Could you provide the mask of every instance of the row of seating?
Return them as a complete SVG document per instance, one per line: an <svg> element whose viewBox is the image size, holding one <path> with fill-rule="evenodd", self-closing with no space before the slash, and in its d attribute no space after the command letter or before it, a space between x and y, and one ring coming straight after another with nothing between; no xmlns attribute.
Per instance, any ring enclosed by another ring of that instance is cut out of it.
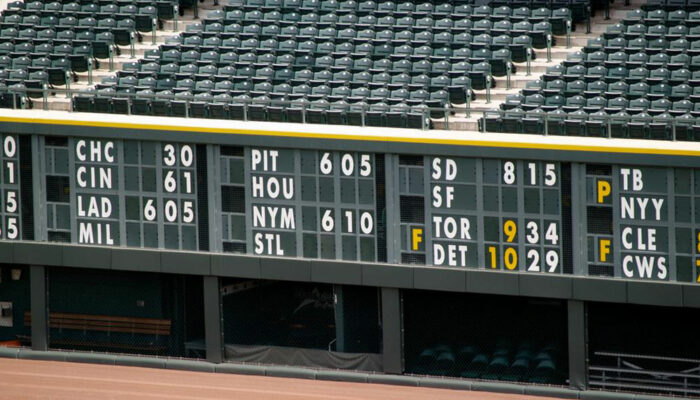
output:
<svg viewBox="0 0 700 400"><path fill-rule="evenodd" d="M700 1L696 0L647 0L641 8L646 11L649 10L655 10L660 9L668 12L678 10L684 10L693 11L700 10Z"/></svg>
<svg viewBox="0 0 700 400"><path fill-rule="evenodd" d="M304 40L297 41L293 39L249 39L241 40L236 38L221 40L217 38L209 38L202 40L198 37L185 39L183 43L168 43L156 51L147 50L146 59L152 59L169 52L177 52L191 60L196 56L206 55L207 59L214 60L212 54L218 53L228 58L235 57L235 61L244 58L252 63L256 57L282 56L287 57L291 54L301 56L312 56L317 57L339 55L358 55L395 60L410 58L416 60L428 58L453 59L457 61L473 58L472 51L496 51L507 48L512 54L512 62L525 62L528 56L534 60L533 44L532 37L525 35L516 36L502 35L494 37L487 35L479 35L475 37L468 37L466 43L428 43L424 42L396 44L389 42L345 39ZM490 58L484 55L480 58Z"/></svg>
<svg viewBox="0 0 700 400"><path fill-rule="evenodd" d="M349 103L340 101L330 103L313 102L304 107L298 104L290 107L274 102L245 102L238 100L221 98L217 99L198 99L197 101L139 98L130 99L117 97L86 96L82 95L73 98L73 110L80 112L107 112L125 114L186 117L300 123L312 123L346 125L424 129L428 127L428 112L418 112L419 108L403 105L369 104L362 102Z"/></svg>
<svg viewBox="0 0 700 400"><path fill-rule="evenodd" d="M178 82L210 80L216 82L229 82L253 81L258 83L269 82L276 84L301 82L306 84L315 83L335 85L344 84L361 86L386 85L408 86L412 89L423 89L430 86L441 88L450 84L470 85L469 75L482 80L488 73L487 65L481 65L472 69L468 63L461 63L457 66L465 69L455 69L445 72L426 72L406 70L394 71L389 72L385 71L374 73L361 68L355 71L348 69L330 70L326 68L316 68L262 67L258 68L247 66L235 67L231 65L217 68L212 65L188 69L195 64L187 64L174 72L163 68L173 64L167 64L159 69L155 68L151 69L151 64L143 64L139 70L126 69L117 73L117 75L104 78L102 84L109 84L117 83L127 79L170 79Z"/></svg>
<svg viewBox="0 0 700 400"><path fill-rule="evenodd" d="M440 74L462 74L473 71L491 73L496 76L505 76L505 70L495 69L491 66L498 61L507 61L510 55L508 49L495 52L486 51L474 53L470 59L454 64L444 59L433 60L429 58L412 61L406 58L393 61L387 58L373 58L359 55L354 57L347 55L325 56L309 60L305 57L286 57L280 56L256 57L254 61L239 58L238 61L194 61L190 60L170 61L129 62L124 64L124 69L128 71L135 71L166 74L190 74L240 76L252 76L257 75L264 78L271 78L277 75L282 79L290 75L295 70L311 69L315 72L323 72L330 78L332 72L348 71L354 73L366 72L372 74L393 73Z"/></svg>
<svg viewBox="0 0 700 400"><path fill-rule="evenodd" d="M493 38L490 43L478 42L462 45L443 45L431 46L426 44L413 46L409 44L394 47L387 43L374 45L367 43L354 44L350 41L296 42L290 39L281 42L271 39L255 43L248 43L259 47L220 47L200 45L163 45L160 52L149 52L148 56L139 62L157 62L161 64L187 62L218 63L225 66L236 62L254 64L276 64L283 65L294 64L297 59L303 64L309 64L308 57L312 57L316 61L328 56L334 59L348 56L354 59L368 57L374 62L380 62L385 65L376 68L387 68L386 62L408 60L413 62L425 60L436 61L448 60L459 62L471 59L493 59L493 53L504 49L510 51L513 62L522 62L527 60L527 52L531 43L529 36L521 36L513 38L505 36Z"/></svg>
<svg viewBox="0 0 700 400"><path fill-rule="evenodd" d="M515 27L506 23L502 29L475 29L458 33L444 32L437 33L421 29L392 29L374 30L373 28L357 29L349 27L338 30L332 27L319 29L315 27L302 27L294 25L285 26L271 25L262 26L255 24L241 28L238 24L225 26L232 29L228 32L188 32L167 39L165 43L174 44L186 44L197 45L210 41L210 46L235 46L236 41L251 40L263 41L272 39L281 41L295 39L300 42L308 41L319 42L325 42L329 40L344 40L364 42L403 44L430 44L437 45L468 44L472 42L474 38L484 35L491 37L505 36L514 37L525 35L532 37L533 46L537 48L545 48L548 42L554 45L554 38L550 37L551 26L547 21L534 25L524 22L525 26Z"/></svg>
<svg viewBox="0 0 700 400"><path fill-rule="evenodd" d="M603 38L595 38L591 43L596 47L604 47L608 44L603 42L606 37L611 39L622 35L624 40L630 40L643 37L649 40L664 37L668 40L683 38L688 35L692 36L696 36L700 35L700 25L696 24L685 23L685 22L671 26L664 24L647 24L639 23L632 25L615 24L607 28ZM700 24L700 18L696 21Z"/></svg>
<svg viewBox="0 0 700 400"><path fill-rule="evenodd" d="M441 28L445 29L450 28L464 29L473 27L473 22L485 20L493 22L508 21L514 23L526 21L533 23L548 21L560 26L570 19L570 11L567 7L553 10L546 8L531 10L525 6L513 11L508 7L501 7L492 12L488 8L485 15L474 14L457 18L443 17L428 15L418 18L412 16L396 17L392 15L380 16L369 14L342 13L333 11L318 13L314 12L300 13L296 12L282 13L278 11L271 11L265 12L258 10L248 11L238 10L226 12L220 10L212 12L217 14L208 14L204 25L218 24L227 25L235 21L275 21L326 24L353 24L396 27Z"/></svg>
<svg viewBox="0 0 700 400"><path fill-rule="evenodd" d="M648 97L652 99L669 98L673 100L679 100L689 97L697 98L700 94L700 81L694 80L692 86L686 83L674 84L661 83L650 85L646 82L638 82L630 84L622 81L617 81L609 83L599 80L587 83L581 80L567 81L557 79L538 86L534 84L515 95L508 95L504 107L510 105L510 99L520 99L535 95L558 95L567 98L578 96L582 96L589 99L598 96L609 98L621 96L631 99Z"/></svg>
<svg viewBox="0 0 700 400"><path fill-rule="evenodd" d="M526 96L519 99L509 99L508 106L502 109L508 110L520 107L526 110L538 108L545 108L554 109L561 108L565 111L570 111L574 112L582 109L585 111L593 111L603 109L618 110L630 108L645 110L652 109L666 111L671 110L671 115L681 115L693 111L700 111L700 100L696 96L695 103L686 98L674 101L665 98L639 97L630 99L618 93L614 93L610 97L598 96L587 99L583 96L578 95L567 98L561 95L557 94L546 96L539 94Z"/></svg>
<svg viewBox="0 0 700 400"><path fill-rule="evenodd" d="M284 99L346 99L351 98L362 99L366 98L405 101L418 105L431 100L439 101L442 107L448 100L455 103L464 104L471 93L464 88L468 86L468 78L461 80L457 78L451 82L455 83L466 82L461 85L457 84L449 86L432 86L416 90L407 90L407 85L395 84L371 83L368 88L364 85L346 85L342 84L328 85L323 82L309 84L296 82L292 84L284 83L273 84L269 82L253 82L249 80L235 82L227 81L214 82L208 79L196 82L189 80L157 80L153 78L146 78L138 79L134 77L129 77L133 79L123 78L115 85L97 85L98 89L113 89L117 92L139 93L144 90L166 90L171 93L194 93L242 95L249 94L256 96L264 96L268 95L273 98Z"/></svg>
<svg viewBox="0 0 700 400"><path fill-rule="evenodd" d="M6 11L8 15L18 14L23 15L35 14L44 15L56 15L59 13L71 14L75 16L91 14L109 15L120 14L134 15L142 13L147 10L146 14L151 14L153 10L149 7L154 7L156 12L154 15L161 19L172 19L176 17L179 2L180 9L194 6L194 1L190 0L107 0L88 2L63 1L47 0L43 1L39 0L30 2L16 1L9 3Z"/></svg>
<svg viewBox="0 0 700 400"><path fill-rule="evenodd" d="M503 112L485 112L485 118L480 121L481 129L492 132L521 133L600 137L670 140L700 141L700 127L699 123L700 112L686 113L675 118L671 113L658 110L613 109L609 110L601 109L595 112L588 113L583 110L568 113L560 109L549 111L538 109L531 110L526 113L521 109L514 109Z"/></svg>
<svg viewBox="0 0 700 400"><path fill-rule="evenodd" d="M599 50L586 53L579 51L569 54L566 59L561 65L551 69L553 71L560 71L565 73L566 68L581 66L587 68L602 65L609 68L622 66L631 69L642 67L650 69L658 68L664 66L674 69L681 68L691 68L695 71L700 63L700 54L696 55L692 55L687 52L670 55L665 52L661 52L648 54L646 51L632 51L628 52L619 50L614 52L612 49L609 51Z"/></svg>
<svg viewBox="0 0 700 400"><path fill-rule="evenodd" d="M415 374L445 376L457 376L473 379L512 381L550 384L559 383L563 375L556 371L556 347L550 346L536 349L527 344L522 344L513 351L506 346L497 346L491 351L485 351L474 345L462 346L456 353L451 346L441 345L427 348L421 351L410 371Z"/></svg>
<svg viewBox="0 0 700 400"><path fill-rule="evenodd" d="M632 69L628 69L623 66L616 66L608 68L602 65L594 66L587 68L580 64L572 67L563 67L556 70L552 69L548 70L546 74L542 76L543 81L555 80L562 77L568 81L579 80L583 79L588 82L592 82L600 80L610 83L620 81L629 83L646 82L650 84L670 83L675 84L685 83L700 78L700 69L695 68L692 72L682 64L672 66L672 68L667 68L670 64L664 64L652 65L646 64L647 67L637 67ZM537 83L533 81L533 85Z"/></svg>
<svg viewBox="0 0 700 400"><path fill-rule="evenodd" d="M344 11L370 13L377 15L422 16L427 15L456 17L498 15L505 15L505 9L530 8L576 8L588 6L588 1L535 1L525 0L480 2L479 6L471 2L448 2L438 3L428 2L416 3L408 1L404 2L383 1L377 2L370 0L361 1L349 0L340 1L334 0L230 0L223 11L247 10L258 11L274 11L285 10L305 13L321 11ZM522 10L508 14L514 16L522 15ZM212 13L213 19L218 17L222 14ZM499 8L497 13L491 13Z"/></svg>

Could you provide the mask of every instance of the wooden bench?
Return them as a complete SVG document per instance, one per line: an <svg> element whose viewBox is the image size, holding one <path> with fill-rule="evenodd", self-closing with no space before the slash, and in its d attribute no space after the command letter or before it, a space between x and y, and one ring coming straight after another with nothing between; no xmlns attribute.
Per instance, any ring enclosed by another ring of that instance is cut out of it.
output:
<svg viewBox="0 0 700 400"><path fill-rule="evenodd" d="M49 313L48 325L50 329L81 331L86 332L98 332L148 335L155 336L156 339L169 336L171 332L171 320L150 318L94 315L67 313L57 313ZM120 343L68 340L51 340L53 345L66 345L74 347L105 347L123 350L158 352L165 350L165 346L152 345L142 346ZM31 326L31 312L24 312L24 326Z"/></svg>
<svg viewBox="0 0 700 400"><path fill-rule="evenodd" d="M89 331L113 332L152 335L159 336L169 336L171 328L171 320L148 318L93 315L66 313L50 313L49 318L49 328ZM25 326L31 326L31 312L25 312L24 317Z"/></svg>

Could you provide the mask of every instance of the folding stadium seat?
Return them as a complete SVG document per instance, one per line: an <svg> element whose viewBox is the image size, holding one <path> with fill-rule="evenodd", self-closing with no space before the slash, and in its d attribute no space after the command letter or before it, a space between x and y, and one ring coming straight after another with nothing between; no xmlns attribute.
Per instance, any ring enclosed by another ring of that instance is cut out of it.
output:
<svg viewBox="0 0 700 400"><path fill-rule="evenodd" d="M591 67L587 69L586 74L586 78L590 80L595 79L601 79L607 76L607 68L601 65Z"/></svg>
<svg viewBox="0 0 700 400"><path fill-rule="evenodd" d="M587 99L586 106L587 109L596 110L604 108L607 104L607 101L604 97L600 96L596 96Z"/></svg>
<svg viewBox="0 0 700 400"><path fill-rule="evenodd" d="M383 1L378 3L376 7L377 11L384 13L393 13L396 7L396 4L392 1Z"/></svg>
<svg viewBox="0 0 700 400"><path fill-rule="evenodd" d="M694 130L693 125L694 117L689 114L685 114L673 120L672 133L676 140L689 141L694 139Z"/></svg>
<svg viewBox="0 0 700 400"><path fill-rule="evenodd" d="M650 109L667 111L672 107L672 103L668 100L664 98L659 99L651 101Z"/></svg>
<svg viewBox="0 0 700 400"><path fill-rule="evenodd" d="M415 10L415 5L414 3L410 1L405 1L407 2L396 3L396 6L395 11L401 13L413 13Z"/></svg>
<svg viewBox="0 0 700 400"><path fill-rule="evenodd" d="M668 64L669 68L677 68L682 66L687 67L691 62L691 58L688 54L682 53L678 54L672 55L670 59Z"/></svg>
<svg viewBox="0 0 700 400"><path fill-rule="evenodd" d="M630 101L629 105L629 109L632 110L648 110L651 105L649 100L645 98L639 97L641 98L636 98Z"/></svg>

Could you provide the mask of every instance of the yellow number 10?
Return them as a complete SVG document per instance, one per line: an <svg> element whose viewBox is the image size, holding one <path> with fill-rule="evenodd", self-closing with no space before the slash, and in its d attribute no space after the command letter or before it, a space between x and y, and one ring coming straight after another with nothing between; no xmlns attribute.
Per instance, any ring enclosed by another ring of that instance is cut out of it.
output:
<svg viewBox="0 0 700 400"><path fill-rule="evenodd" d="M512 247L507 247L504 251L504 260L505 267L509 270L514 270L517 268L518 260L518 255L516 249ZM497 260L497 251L495 246L489 246L488 251L490 255L491 267L493 269L498 269Z"/></svg>

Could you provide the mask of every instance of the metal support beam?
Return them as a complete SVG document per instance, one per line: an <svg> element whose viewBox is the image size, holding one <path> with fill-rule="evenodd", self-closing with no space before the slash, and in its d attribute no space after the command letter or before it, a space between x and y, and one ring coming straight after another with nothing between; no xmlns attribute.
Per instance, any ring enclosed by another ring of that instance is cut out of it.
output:
<svg viewBox="0 0 700 400"><path fill-rule="evenodd" d="M44 351L48 349L48 308L47 299L48 295L47 290L46 270L44 266L30 265L30 287L31 309L31 344L33 350Z"/></svg>
<svg viewBox="0 0 700 400"><path fill-rule="evenodd" d="M335 350L339 352L346 352L345 323L345 316L344 307L345 309L343 287L342 285L333 285L334 298L335 320L336 339L335 346Z"/></svg>
<svg viewBox="0 0 700 400"><path fill-rule="evenodd" d="M403 347L402 310L400 293L399 289L393 288L381 288L382 314L382 343L383 367L385 373L400 374L403 372Z"/></svg>
<svg viewBox="0 0 700 400"><path fill-rule="evenodd" d="M568 300L568 330L569 378L569 384L570 388L578 390L585 390L587 385L587 336L585 306L585 302L574 300Z"/></svg>
<svg viewBox="0 0 700 400"><path fill-rule="evenodd" d="M204 309L206 359L210 362L215 363L221 363L223 360L223 340L221 302L221 298L219 286L219 278L212 276L203 276L203 283Z"/></svg>

